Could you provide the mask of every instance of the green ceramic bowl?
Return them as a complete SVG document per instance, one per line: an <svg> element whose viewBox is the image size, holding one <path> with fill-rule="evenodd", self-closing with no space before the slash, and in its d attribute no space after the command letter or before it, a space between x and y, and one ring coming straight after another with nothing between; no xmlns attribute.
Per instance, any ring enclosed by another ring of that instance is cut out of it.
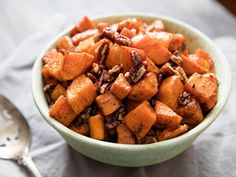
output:
<svg viewBox="0 0 236 177"><path fill-rule="evenodd" d="M87 156L98 161L114 165L135 167L140 166L145 166L160 163L176 156L188 148L192 143L217 117L223 108L230 93L231 81L231 75L229 66L225 57L216 45L205 35L193 27L181 21L168 17L160 15L140 14L122 14L105 16L93 19L94 23L103 22L114 23L128 17L138 17L145 22L149 23L156 19L161 19L164 23L168 31L175 33L180 33L186 35L188 40L188 45L190 52L199 47L208 51L214 60L217 78L219 82L218 97L218 102L214 108L198 126L181 136L168 140L151 144L139 145L128 145L112 143L96 140L76 133L59 123L48 115L49 108L48 107L43 90L43 85L41 73L42 62L42 58L47 51L55 46L57 40L61 37L69 33L72 27L68 28L60 34L53 40L49 44L39 55L33 67L32 80L32 90L35 103L42 116L65 140L73 148L86 156Z"/></svg>

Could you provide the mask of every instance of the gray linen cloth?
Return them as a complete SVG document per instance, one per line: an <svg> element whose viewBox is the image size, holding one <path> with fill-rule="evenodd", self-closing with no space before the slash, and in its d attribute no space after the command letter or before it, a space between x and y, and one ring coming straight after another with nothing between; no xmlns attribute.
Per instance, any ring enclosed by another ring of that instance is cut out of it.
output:
<svg viewBox="0 0 236 177"><path fill-rule="evenodd" d="M84 156L69 147L56 131L47 124L39 114L34 105L31 93L31 71L33 63L39 53L48 41L52 37L62 29L62 17L58 16L54 16L41 32L32 35L25 40L5 61L0 64L0 93L9 98L22 112L27 119L31 129L32 135L31 154L39 169L45 177L86 177L101 176L106 177L111 176L116 177L123 176L138 177L157 176L162 177L166 176L173 177L185 176L200 177L236 177L236 142L236 121L235 117L236 93L236 84L234 81L232 88L231 95L225 108L216 121L194 142L190 148L178 156L163 163L147 167L133 168L127 168L108 165L95 161ZM214 40L225 54L231 67L233 78L236 77L236 39L229 37L223 37ZM25 169L19 166L13 161L0 160L0 177L25 177L29 175Z"/></svg>

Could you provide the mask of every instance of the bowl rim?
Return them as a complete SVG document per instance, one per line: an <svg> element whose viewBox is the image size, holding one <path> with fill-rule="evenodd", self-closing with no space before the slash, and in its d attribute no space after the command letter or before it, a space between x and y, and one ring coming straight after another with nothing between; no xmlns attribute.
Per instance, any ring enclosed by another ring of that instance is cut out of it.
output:
<svg viewBox="0 0 236 177"><path fill-rule="evenodd" d="M190 31L196 34L202 38L204 38L211 47L214 48L214 52L216 52L223 64L221 67L225 68L226 73L224 73L225 78L224 95L220 103L218 101L214 108L209 112L203 121L194 128L186 133L180 136L167 140L155 143L147 144L120 144L116 143L97 140L77 133L68 128L52 118L48 114L48 110L44 110L43 105L43 101L45 98L43 91L43 89L39 87L42 80L41 72L42 58L47 51L52 48L56 41L61 37L67 34L72 28L72 26L68 27L51 40L45 48L41 51L36 60L33 67L32 74L32 88L31 86L34 101L39 111L44 119L63 136L65 135L75 140L82 142L86 144L91 144L96 145L100 147L106 147L110 148L134 151L149 148L151 149L165 146L169 146L192 138L193 136L198 137L207 127L211 125L218 116L225 104L229 96L231 87L231 73L229 65L222 51L216 46L212 40L200 31L192 26L186 23L174 18L163 15L147 13L116 13L114 14L110 14L102 15L92 19L92 21L99 21L105 18L114 18L121 17L119 18L135 17L154 18L163 20L182 26L186 28Z"/></svg>

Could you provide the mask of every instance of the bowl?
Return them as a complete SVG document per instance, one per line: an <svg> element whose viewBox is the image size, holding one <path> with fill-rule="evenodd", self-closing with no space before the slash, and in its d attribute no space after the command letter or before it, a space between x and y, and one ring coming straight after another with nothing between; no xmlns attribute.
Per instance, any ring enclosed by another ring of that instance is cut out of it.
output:
<svg viewBox="0 0 236 177"><path fill-rule="evenodd" d="M214 108L212 109L201 123L193 129L186 133L178 137L168 140L151 144L135 145L118 144L96 140L76 133L52 118L48 115L49 108L43 90L43 83L41 74L42 58L47 51L55 46L57 40L61 37L68 34L73 27L70 27L64 31L51 41L48 45L39 55L34 64L32 74L32 87L33 97L36 105L43 118L62 136L69 145L82 154L98 161L113 165L134 167L141 166L145 166L160 163L176 156L187 149L197 137L213 123L223 108L226 102L230 92L231 82L231 75L229 66L225 57L221 51L206 35L189 25L176 19L160 15L152 14L142 14L120 14L105 16L93 19L94 23L103 22L114 23L128 17L137 17L147 23L149 23L155 19L159 19L163 21L168 31L175 33L181 33L187 36L188 44L190 52L200 47L206 50L212 57L215 63L216 75L219 82L218 93L218 101Z"/></svg>

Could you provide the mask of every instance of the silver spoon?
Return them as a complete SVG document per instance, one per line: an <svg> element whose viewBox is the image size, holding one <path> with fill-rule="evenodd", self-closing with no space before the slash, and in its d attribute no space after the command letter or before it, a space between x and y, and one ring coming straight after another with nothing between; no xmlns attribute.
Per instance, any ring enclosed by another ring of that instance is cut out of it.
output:
<svg viewBox="0 0 236 177"><path fill-rule="evenodd" d="M29 151L29 146L31 138L29 126L26 121L22 114L19 111L8 99L3 96L0 95L0 158L5 159L9 159L16 160L19 164L24 166L28 168L31 173L36 177L42 177L42 176L31 158L28 153Z"/></svg>

